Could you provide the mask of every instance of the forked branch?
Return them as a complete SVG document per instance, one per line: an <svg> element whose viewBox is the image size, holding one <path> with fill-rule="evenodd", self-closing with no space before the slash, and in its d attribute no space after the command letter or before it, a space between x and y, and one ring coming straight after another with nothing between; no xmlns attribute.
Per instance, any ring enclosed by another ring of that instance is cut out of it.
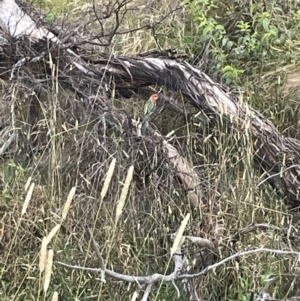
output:
<svg viewBox="0 0 300 301"><path fill-rule="evenodd" d="M257 248L259 249L250 250L236 253L218 262L207 267L201 271L197 273L193 274L182 274L175 271L168 275L165 275L156 273L149 276L134 276L118 273L108 269L105 270L105 274L117 280L128 282L136 283L140 286L144 285L151 286L159 282L171 282L186 279L191 279L205 275L216 268L219 267L232 260L238 258L254 254L263 253L271 253L283 255L296 255L299 263L300 261L300 252L292 251L288 251L265 248ZM56 263L60 265L68 268L75 269L92 272L101 273L103 269L99 268L95 268L83 267L75 265L71 265L61 262ZM176 252L173 256L178 256ZM181 245L180 248L181 251Z"/></svg>

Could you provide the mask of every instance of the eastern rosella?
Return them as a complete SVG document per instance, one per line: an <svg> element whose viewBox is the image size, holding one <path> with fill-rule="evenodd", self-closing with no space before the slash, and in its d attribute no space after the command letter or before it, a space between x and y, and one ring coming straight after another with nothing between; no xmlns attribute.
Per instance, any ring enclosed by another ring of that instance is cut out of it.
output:
<svg viewBox="0 0 300 301"><path fill-rule="evenodd" d="M144 109L144 117L141 130L141 134L144 135L145 135L146 129L147 129L150 118L150 117L155 111L157 106L158 94L152 94L145 104Z"/></svg>
<svg viewBox="0 0 300 301"><path fill-rule="evenodd" d="M144 109L144 118L147 115L151 115L155 112L157 104L158 96L158 94L152 94L145 104Z"/></svg>

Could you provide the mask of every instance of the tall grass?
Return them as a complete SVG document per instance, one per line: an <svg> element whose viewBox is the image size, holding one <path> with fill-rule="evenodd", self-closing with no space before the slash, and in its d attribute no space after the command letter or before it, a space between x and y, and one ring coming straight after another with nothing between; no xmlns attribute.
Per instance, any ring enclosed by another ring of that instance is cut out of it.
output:
<svg viewBox="0 0 300 301"><path fill-rule="evenodd" d="M107 268L129 275L149 275L156 272L166 274L173 269L171 258L184 234L203 237L214 241L217 222L221 220L222 233L214 260L218 260L240 250L264 247L279 249L291 248L294 244L277 231L259 231L245 235L233 245L228 238L243 228L255 223L267 223L284 228L293 227L293 217L282 200L267 183L259 186L263 178L254 165L251 138L246 130L242 136L224 122L213 127L203 127L165 110L153 120L160 132L169 133L172 129L176 136L172 140L173 145L188 158L202 179L201 186L208 200L206 206L197 208L188 202L186 194L176 176L176 170L169 165L158 144L147 141L137 141L118 132L119 123L109 127L105 136L102 131L106 113L97 111L101 117L79 119L80 103L59 83L54 65L47 89L37 97L35 105L37 111L32 124L27 111L33 110L33 105L28 109L19 104L18 118L20 127L25 128L28 136L36 135L38 143L31 148L42 146L42 152L36 152L32 160L14 158L0 162L3 174L0 193L1 230L0 241L0 300L117 300L138 298L135 285L109 279L105 283L95 280L99 276L83 271L71 271L56 265L56 261L92 267L100 267L88 230L91 229ZM270 286L270 292L279 298L291 295L299 288L292 278L294 259L268 254L257 254L237 261L232 261L205 276L194 280L194 285L198 284L199 295L205 299L213 300L248 300L252 289L258 291L264 287L265 281L277 275L279 279ZM188 12L184 10L173 14L158 27L156 32L143 30L133 33L117 36L109 50L114 54L128 55L160 48L178 46L187 47L185 36L189 30L186 21ZM170 1L154 1L147 7L129 11L123 23L124 28L142 26L147 21L154 20L168 12ZM191 263L191 269L198 270L213 262L209 258L206 262L201 258L199 250L185 242L185 259ZM151 298L159 300L174 300L178 297L172 284L162 283L153 289ZM142 100L133 98L122 102L112 99L112 103L126 109L132 115L141 116ZM75 19L80 3L45 2L41 4L56 13L61 10L61 6L76 10L69 20ZM68 99L77 104L78 108L70 108ZM174 243L170 239L170 235L178 230ZM164 91L181 102L180 96ZM282 113L283 124L288 117ZM15 99L22 99L19 93ZM178 300L185 298L183 293Z"/></svg>

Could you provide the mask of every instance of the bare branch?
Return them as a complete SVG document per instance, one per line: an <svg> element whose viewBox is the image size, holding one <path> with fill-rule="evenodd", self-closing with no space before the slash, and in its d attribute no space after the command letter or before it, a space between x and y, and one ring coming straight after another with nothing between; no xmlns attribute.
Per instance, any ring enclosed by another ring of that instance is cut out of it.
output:
<svg viewBox="0 0 300 301"><path fill-rule="evenodd" d="M298 259L300 256L300 252L292 251L288 251L265 248L260 248L256 249L242 252L239 252L205 268L205 269L198 273L192 274L181 274L175 271L168 275L164 275L156 273L150 276L133 276L122 274L106 269L105 273L115 279L124 281L129 282L136 282L140 284L153 284L161 281L166 282L170 282L178 280L186 279L190 279L205 275L210 271L220 266L233 259L254 254L263 253L273 253L281 255L297 255ZM83 267L75 265L71 265L61 262L56 262L60 265L73 269L77 269L85 271L96 272L101 272L101 268L91 268Z"/></svg>
<svg viewBox="0 0 300 301"><path fill-rule="evenodd" d="M235 258L246 256L253 254L262 253L273 253L283 255L283 254L290 255L295 255L300 256L300 252L279 250L266 248L259 248L257 249L241 252L236 253L231 256L224 259L216 263L205 268L205 269L198 273L191 275L187 274L181 275L177 279L192 278L204 275L208 272L218 267Z"/></svg>
<svg viewBox="0 0 300 301"><path fill-rule="evenodd" d="M256 224L250 225L242 229L235 234L230 237L229 240L233 242L235 242L239 240L241 236L242 236L255 231L258 230L268 230L279 231L279 232L284 234L287 238L288 239L295 241L299 241L300 240L299 236L293 235L291 235L290 230L291 229L284 228L280 228L280 227L264 223L260 223L262 224Z"/></svg>
<svg viewBox="0 0 300 301"><path fill-rule="evenodd" d="M144 292L144 293L143 297L141 301L147 301L150 293L152 289L153 285L151 282L150 284L148 284Z"/></svg>
<svg viewBox="0 0 300 301"><path fill-rule="evenodd" d="M23 66L27 63L34 63L39 61L42 60L45 54L43 51L39 56L31 58L30 57L26 57L20 60L16 63L13 66L11 72L10 80L13 80L15 76L14 75L17 69L21 68Z"/></svg>
<svg viewBox="0 0 300 301"><path fill-rule="evenodd" d="M101 255L100 251L96 242L93 236L92 232L90 228L88 228L89 233L91 237L92 243L95 251L100 263L101 272L101 276L100 278L103 283L106 283L105 276L105 265L104 260Z"/></svg>
<svg viewBox="0 0 300 301"><path fill-rule="evenodd" d="M191 236L185 236L185 238L186 238L192 242L192 243L201 247L210 249L214 249L214 245L213 242L208 239L203 238L199 237Z"/></svg>
<svg viewBox="0 0 300 301"><path fill-rule="evenodd" d="M10 136L5 143L4 142L0 149L0 156L2 156L12 143L14 140L16 135L15 130Z"/></svg>

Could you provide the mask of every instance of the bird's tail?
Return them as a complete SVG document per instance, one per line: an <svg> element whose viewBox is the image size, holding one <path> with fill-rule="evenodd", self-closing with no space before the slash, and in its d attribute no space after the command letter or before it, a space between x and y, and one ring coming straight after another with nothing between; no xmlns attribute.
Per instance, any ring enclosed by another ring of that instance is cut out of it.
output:
<svg viewBox="0 0 300 301"><path fill-rule="evenodd" d="M142 123L141 130L141 134L144 136L146 133L149 123L150 118L150 114L146 114L148 115L145 115Z"/></svg>

